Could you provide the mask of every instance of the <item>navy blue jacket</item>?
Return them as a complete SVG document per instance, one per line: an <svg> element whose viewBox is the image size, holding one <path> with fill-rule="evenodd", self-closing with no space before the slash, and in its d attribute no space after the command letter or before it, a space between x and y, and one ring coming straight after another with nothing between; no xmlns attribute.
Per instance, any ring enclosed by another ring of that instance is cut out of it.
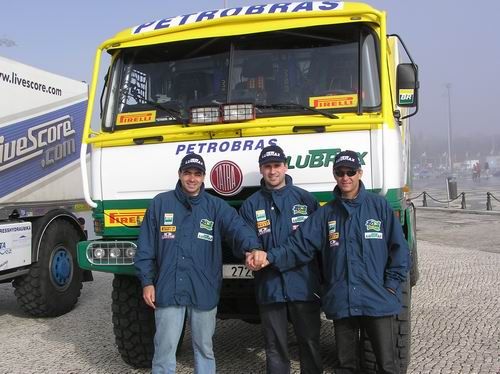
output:
<svg viewBox="0 0 500 374"><path fill-rule="evenodd" d="M137 253L135 257L135 267L142 286L155 285L156 305L160 307L179 305L205 310L210 310L218 304L222 280L222 252L221 243L224 238L237 256L244 257L244 252L261 246L255 234L233 208L223 200L205 192L203 184L198 196L190 197L184 193L179 181L175 190L162 193L154 197L144 217L140 230Z"/></svg>
<svg viewBox="0 0 500 374"><path fill-rule="evenodd" d="M401 285L406 278L410 264L409 249L402 231L401 225L385 198L366 191L361 181L359 195L354 200L341 200L338 186L334 191L335 199L315 212L286 243L278 247L268 250L268 260L282 272L307 262L313 257L316 251L321 251L323 271L325 281L322 302L323 310L329 319L338 319L353 316L385 316L398 314L401 308ZM394 290L396 294L389 292L387 288Z"/></svg>
<svg viewBox="0 0 500 374"><path fill-rule="evenodd" d="M312 194L294 185L290 176L286 175L286 185L278 190L271 190L266 188L263 179L261 183L261 189L253 194L244 202L239 211L247 223L257 231L263 250L275 247L283 243L299 226L305 222L309 215L318 208L318 204ZM254 273L255 279L257 303L262 304L290 301L308 301L319 300L320 289L319 274L319 268L315 258L312 262L294 267L289 271L282 273L271 266Z"/></svg>

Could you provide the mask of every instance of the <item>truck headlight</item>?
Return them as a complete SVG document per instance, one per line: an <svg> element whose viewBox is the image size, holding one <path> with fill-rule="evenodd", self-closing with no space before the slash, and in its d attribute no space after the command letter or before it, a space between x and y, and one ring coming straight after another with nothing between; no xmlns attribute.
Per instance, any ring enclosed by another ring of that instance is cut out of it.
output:
<svg viewBox="0 0 500 374"><path fill-rule="evenodd" d="M133 259L135 255L137 247L134 242L126 241L95 241L88 244L86 252L87 259L91 264L98 265L129 265L133 264Z"/></svg>

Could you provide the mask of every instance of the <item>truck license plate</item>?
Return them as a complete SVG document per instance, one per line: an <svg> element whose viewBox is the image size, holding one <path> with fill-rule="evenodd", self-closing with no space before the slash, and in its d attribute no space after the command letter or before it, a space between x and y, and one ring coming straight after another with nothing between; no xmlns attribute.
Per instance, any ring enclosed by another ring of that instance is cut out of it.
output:
<svg viewBox="0 0 500 374"><path fill-rule="evenodd" d="M248 269L245 265L241 264L226 264L228 265L223 265L223 278L238 278L249 279L253 278L253 274L251 270Z"/></svg>

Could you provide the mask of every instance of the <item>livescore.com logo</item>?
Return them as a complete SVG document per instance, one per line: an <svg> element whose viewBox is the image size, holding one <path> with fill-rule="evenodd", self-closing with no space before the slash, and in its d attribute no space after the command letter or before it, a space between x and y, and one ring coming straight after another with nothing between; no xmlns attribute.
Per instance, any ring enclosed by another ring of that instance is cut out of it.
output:
<svg viewBox="0 0 500 374"><path fill-rule="evenodd" d="M235 163L231 161L227 160L223 160L214 165L210 173L210 181L214 190L219 194L225 196L231 196L235 195L240 192L242 186L243 176L242 171L239 166Z"/></svg>

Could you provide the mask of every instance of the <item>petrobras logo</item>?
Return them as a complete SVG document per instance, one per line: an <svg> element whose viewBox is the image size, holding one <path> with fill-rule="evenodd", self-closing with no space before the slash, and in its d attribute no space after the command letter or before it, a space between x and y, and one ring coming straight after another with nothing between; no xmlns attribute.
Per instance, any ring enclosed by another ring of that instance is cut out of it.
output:
<svg viewBox="0 0 500 374"><path fill-rule="evenodd" d="M0 171L4 171L17 165L39 156L43 156L41 160L41 166L46 167L55 163L77 152L76 151L75 130L70 116L64 116L54 120L33 126L28 128L24 135L13 139L6 139L5 135L0 135Z"/></svg>
<svg viewBox="0 0 500 374"><path fill-rule="evenodd" d="M138 34L155 31L211 20L234 16L245 16L267 14L292 13L319 11L326 11L339 10L343 9L343 2L327 1L319 1L317 2L285 2L273 4L257 5L242 7L237 7L207 11L196 13L183 15L171 18L167 18L142 24L132 28L132 34Z"/></svg>

